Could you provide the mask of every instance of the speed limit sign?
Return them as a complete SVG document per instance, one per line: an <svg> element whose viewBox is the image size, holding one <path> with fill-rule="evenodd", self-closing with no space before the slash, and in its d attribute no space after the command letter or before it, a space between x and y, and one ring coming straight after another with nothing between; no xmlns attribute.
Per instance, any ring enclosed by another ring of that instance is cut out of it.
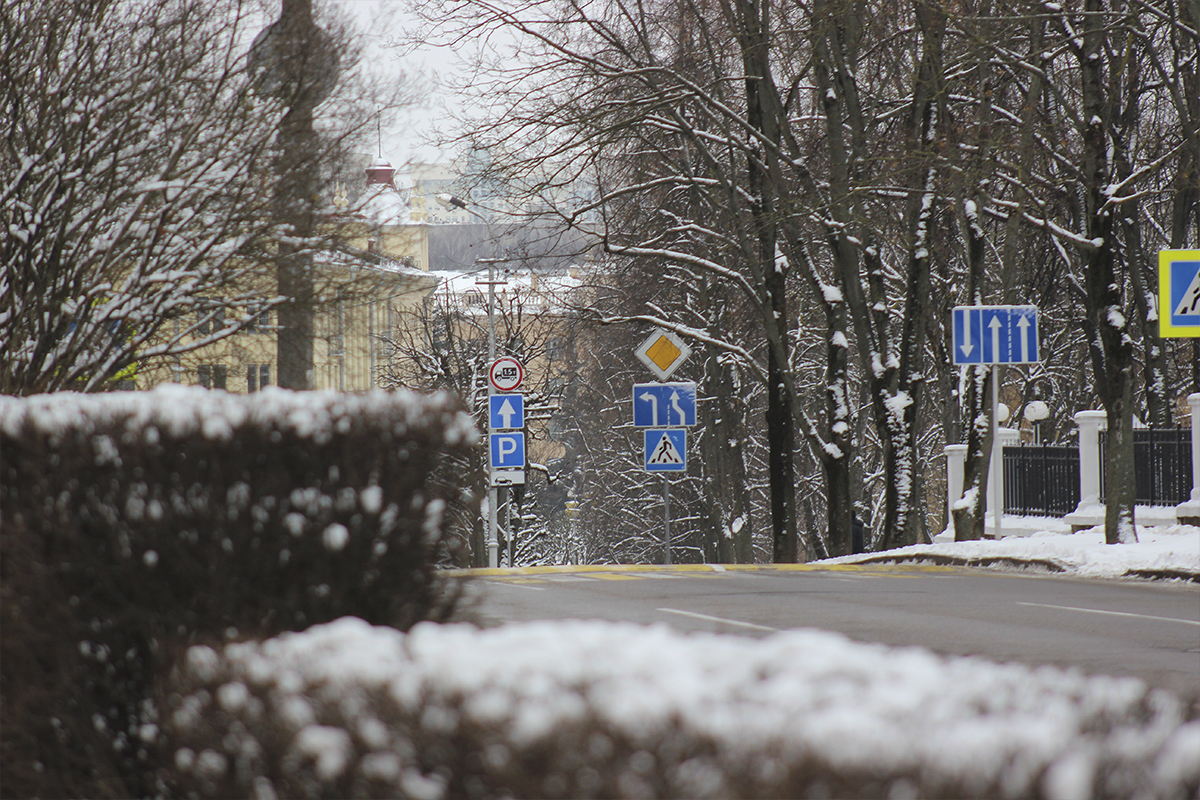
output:
<svg viewBox="0 0 1200 800"><path fill-rule="evenodd" d="M493 362L489 371L489 379L493 387L502 392L511 392L520 386L524 378L524 370L522 365L516 358L506 356L497 359Z"/></svg>

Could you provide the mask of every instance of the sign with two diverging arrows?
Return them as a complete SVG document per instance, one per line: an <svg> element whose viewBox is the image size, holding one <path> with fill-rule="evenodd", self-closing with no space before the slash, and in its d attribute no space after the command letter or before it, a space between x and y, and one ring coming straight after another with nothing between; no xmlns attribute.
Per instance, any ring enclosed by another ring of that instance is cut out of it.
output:
<svg viewBox="0 0 1200 800"><path fill-rule="evenodd" d="M633 384L634 427L688 427L696 425L696 384L692 382Z"/></svg>
<svg viewBox="0 0 1200 800"><path fill-rule="evenodd" d="M1038 342L1038 309L1033 306L966 306L953 308L953 363L960 365L982 365L1034 363L1040 360Z"/></svg>

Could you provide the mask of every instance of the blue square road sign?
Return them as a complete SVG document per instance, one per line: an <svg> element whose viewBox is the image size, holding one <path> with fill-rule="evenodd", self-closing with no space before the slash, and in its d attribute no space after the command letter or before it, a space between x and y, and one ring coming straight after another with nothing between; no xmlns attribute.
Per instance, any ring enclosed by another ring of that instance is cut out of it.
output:
<svg viewBox="0 0 1200 800"><path fill-rule="evenodd" d="M489 427L494 430L508 430L525 428L524 414L524 394L497 394L489 396Z"/></svg>
<svg viewBox="0 0 1200 800"><path fill-rule="evenodd" d="M692 382L677 382L673 383L633 384L634 427L675 427L694 426L696 422L696 384Z"/></svg>
<svg viewBox="0 0 1200 800"><path fill-rule="evenodd" d="M643 431L644 445L644 469L648 472L681 472L686 470L686 428L671 428L669 429L647 429Z"/></svg>
<svg viewBox="0 0 1200 800"><path fill-rule="evenodd" d="M490 464L493 469L523 469L525 465L525 436L523 432L490 433Z"/></svg>

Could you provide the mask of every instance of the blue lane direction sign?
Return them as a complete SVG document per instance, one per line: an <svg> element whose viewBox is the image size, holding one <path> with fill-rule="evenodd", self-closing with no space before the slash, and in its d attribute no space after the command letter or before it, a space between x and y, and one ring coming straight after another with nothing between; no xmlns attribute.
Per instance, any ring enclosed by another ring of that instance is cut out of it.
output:
<svg viewBox="0 0 1200 800"><path fill-rule="evenodd" d="M685 428L670 428L668 429L648 429L643 431L644 441L644 469L648 472L681 472L686 470L686 436L687 432Z"/></svg>
<svg viewBox="0 0 1200 800"><path fill-rule="evenodd" d="M497 394L489 396L489 427L494 430L508 430L525 428L524 414L524 394Z"/></svg>
<svg viewBox="0 0 1200 800"><path fill-rule="evenodd" d="M966 306L953 309L953 363L960 365L978 365L1034 363L1040 360L1038 342L1038 312L1035 306Z"/></svg>
<svg viewBox="0 0 1200 800"><path fill-rule="evenodd" d="M694 426L696 422L696 384L692 382L633 384L633 395L634 427L673 427Z"/></svg>
<svg viewBox="0 0 1200 800"><path fill-rule="evenodd" d="M523 469L525 465L525 436L523 432L490 433L490 444L491 468L500 470Z"/></svg>

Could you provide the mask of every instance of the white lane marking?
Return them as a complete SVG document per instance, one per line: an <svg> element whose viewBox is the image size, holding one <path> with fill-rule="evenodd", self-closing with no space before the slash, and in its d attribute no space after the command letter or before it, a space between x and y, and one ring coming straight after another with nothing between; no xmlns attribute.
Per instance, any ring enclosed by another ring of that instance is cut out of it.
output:
<svg viewBox="0 0 1200 800"><path fill-rule="evenodd" d="M734 620L687 611L668 608L657 608L659 612L671 613L706 621L724 624L744 627L752 629L773 632L779 631L777 628L770 627L742 621Z"/></svg>
<svg viewBox="0 0 1200 800"><path fill-rule="evenodd" d="M1176 622L1186 624L1200 626L1200 621L1139 614L1104 610L1072 607L1018 601L1019 605L1066 610L1105 615L1118 616L1160 621Z"/></svg>
<svg viewBox="0 0 1200 800"><path fill-rule="evenodd" d="M491 585L501 586L519 588L538 591L544 591L546 587L528 585L523 583L519 583L512 581L494 581L488 581Z"/></svg>

